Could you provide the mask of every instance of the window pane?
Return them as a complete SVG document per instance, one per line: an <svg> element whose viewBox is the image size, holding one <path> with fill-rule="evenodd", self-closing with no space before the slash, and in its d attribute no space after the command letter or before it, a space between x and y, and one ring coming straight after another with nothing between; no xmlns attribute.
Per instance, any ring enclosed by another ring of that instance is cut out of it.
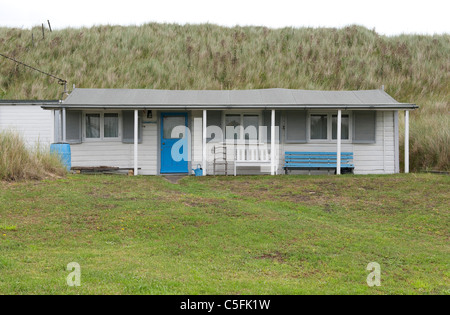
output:
<svg viewBox="0 0 450 315"><path fill-rule="evenodd" d="M248 140L258 140L259 124L259 116L255 115L244 115L243 120L244 125L245 139Z"/></svg>
<svg viewBox="0 0 450 315"><path fill-rule="evenodd" d="M182 130L184 131L176 134L172 134L172 133L174 129L175 128L179 126L186 126L186 120L185 116L164 116L163 121L163 138L166 139L179 139L183 138L185 130L185 128L176 130Z"/></svg>
<svg viewBox="0 0 450 315"><path fill-rule="evenodd" d="M104 116L104 137L107 138L116 138L118 137L119 129L119 118L117 113L105 113Z"/></svg>
<svg viewBox="0 0 450 315"><path fill-rule="evenodd" d="M311 115L311 139L327 139L327 115Z"/></svg>
<svg viewBox="0 0 450 315"><path fill-rule="evenodd" d="M236 139L234 140L240 139L240 128L235 128L241 125L240 120L240 115L226 115L225 120L226 139ZM232 127L234 128L229 128Z"/></svg>
<svg viewBox="0 0 450 315"><path fill-rule="evenodd" d="M349 138L349 116L347 115L342 115L341 128L341 139L344 140L348 140ZM332 118L332 138L333 140L337 139L337 115L333 115Z"/></svg>
<svg viewBox="0 0 450 315"><path fill-rule="evenodd" d="M100 138L100 114L86 114L86 138Z"/></svg>

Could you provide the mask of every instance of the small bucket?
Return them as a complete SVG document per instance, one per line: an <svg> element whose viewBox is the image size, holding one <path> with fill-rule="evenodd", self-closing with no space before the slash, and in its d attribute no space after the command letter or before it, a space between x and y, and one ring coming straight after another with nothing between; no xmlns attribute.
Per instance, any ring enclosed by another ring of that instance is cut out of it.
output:
<svg viewBox="0 0 450 315"><path fill-rule="evenodd" d="M195 176L203 176L203 169L202 169L200 164L198 164L196 169L192 169L194 172Z"/></svg>

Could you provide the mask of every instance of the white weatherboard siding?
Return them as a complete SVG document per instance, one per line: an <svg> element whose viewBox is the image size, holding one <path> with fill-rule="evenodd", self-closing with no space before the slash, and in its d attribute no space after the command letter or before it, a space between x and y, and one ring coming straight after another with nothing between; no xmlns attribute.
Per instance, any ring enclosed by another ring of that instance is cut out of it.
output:
<svg viewBox="0 0 450 315"><path fill-rule="evenodd" d="M377 111L376 120L376 143L370 144L342 143L341 152L354 152L354 174L390 174L395 172L395 161L394 130L394 111ZM298 144L286 143L282 144L281 154L284 155L284 151L315 152L336 152L336 142L331 143L306 143ZM280 156L280 169L283 166L284 156ZM308 173L308 171L300 171L299 169L298 173Z"/></svg>
<svg viewBox="0 0 450 315"><path fill-rule="evenodd" d="M378 111L376 117L376 142L372 144L366 144L342 143L342 152L354 152L355 174L387 174L395 172L394 111ZM112 166L124 168L133 168L133 144L126 144L119 142L97 141L71 145L73 166ZM158 175L160 162L158 125L154 123L143 123L143 141L139 146L139 174L148 175ZM284 151L303 151L336 152L336 143L284 143L284 132L282 128L282 142L279 147L278 156L278 174L283 174ZM202 111L190 111L190 127L192 134L191 144L192 169L202 162ZM260 167L238 167L238 174L260 174ZM213 175L212 154L208 149L207 156L208 161L207 174ZM232 154L230 149L228 173L232 174L233 169ZM223 174L223 167L218 167L218 174ZM48 133L52 134L50 121ZM296 171L302 173L308 173L308 171ZM284 117L282 117L282 127L284 123ZM270 168L265 171L270 174Z"/></svg>
<svg viewBox="0 0 450 315"><path fill-rule="evenodd" d="M34 147L38 142L41 145L49 146L54 140L53 130L54 126L53 121L53 111L49 110L44 110L38 105L13 105L9 106L0 106L0 131L9 129L18 131L24 138L27 144Z"/></svg>
<svg viewBox="0 0 450 315"><path fill-rule="evenodd" d="M92 142L85 142L81 144L71 144L72 158L72 166L77 167L110 166L124 168L134 168L134 145L120 142L98 141ZM143 125L143 133L142 142L138 146L138 160L139 174L146 175L156 175L158 162L157 159L157 148L158 144L157 139L157 123L147 123Z"/></svg>
<svg viewBox="0 0 450 315"><path fill-rule="evenodd" d="M372 144L354 144L353 146L355 170L354 169L355 174L391 174L395 172L395 157L394 134L394 112L390 111L382 112L377 112L376 135L376 143Z"/></svg>

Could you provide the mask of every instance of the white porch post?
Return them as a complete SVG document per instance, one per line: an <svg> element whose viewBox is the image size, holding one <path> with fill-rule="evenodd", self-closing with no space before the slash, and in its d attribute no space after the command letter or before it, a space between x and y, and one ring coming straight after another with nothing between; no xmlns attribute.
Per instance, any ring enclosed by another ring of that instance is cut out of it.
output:
<svg viewBox="0 0 450 315"><path fill-rule="evenodd" d="M341 174L341 129L342 111L340 110L338 110L337 121L337 163L336 174L339 175Z"/></svg>
<svg viewBox="0 0 450 315"><path fill-rule="evenodd" d="M275 151L275 111L276 110L272 109L271 114L271 175L275 175L276 171Z"/></svg>
<svg viewBox="0 0 450 315"><path fill-rule="evenodd" d="M66 110L64 107L62 110L62 142L66 142Z"/></svg>
<svg viewBox="0 0 450 315"><path fill-rule="evenodd" d="M203 110L203 117L202 121L203 125L202 132L202 160L203 176L206 176L207 166L207 152L206 148L207 132L207 110Z"/></svg>
<svg viewBox="0 0 450 315"><path fill-rule="evenodd" d="M407 109L405 112L405 150L404 148L405 154L405 159L404 163L405 173L409 173L409 112Z"/></svg>
<svg viewBox="0 0 450 315"><path fill-rule="evenodd" d="M138 110L135 110L134 113L134 176L137 176L138 174Z"/></svg>

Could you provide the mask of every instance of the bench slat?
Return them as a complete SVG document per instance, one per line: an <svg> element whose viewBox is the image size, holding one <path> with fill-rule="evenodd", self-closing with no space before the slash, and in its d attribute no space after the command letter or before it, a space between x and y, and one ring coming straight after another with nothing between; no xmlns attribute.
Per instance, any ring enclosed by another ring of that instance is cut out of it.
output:
<svg viewBox="0 0 450 315"><path fill-rule="evenodd" d="M306 156L302 157L292 156L285 156L285 159L299 160L310 159L322 159L335 160L337 159L336 155L335 157L327 156ZM351 156L341 156L341 159L353 159L353 157Z"/></svg>
<svg viewBox="0 0 450 315"><path fill-rule="evenodd" d="M284 167L290 168L288 167L300 168L298 167L307 168L311 167L326 168L336 168L337 166L337 164L333 164L315 163L306 163L302 164L293 164L285 165ZM341 164L341 168L352 168L355 166L352 164Z"/></svg>
<svg viewBox="0 0 450 315"><path fill-rule="evenodd" d="M337 153L335 152L299 152L287 151L286 150L285 155L337 155ZM341 152L341 155L353 155L353 152Z"/></svg>
<svg viewBox="0 0 450 315"><path fill-rule="evenodd" d="M285 162L284 167L286 170L290 168L337 168L337 152L302 152L287 151L285 154ZM354 168L353 159L353 152L341 152L341 161L340 168Z"/></svg>
<svg viewBox="0 0 450 315"><path fill-rule="evenodd" d="M289 162L293 163L310 162L327 163L337 163L337 161L336 159L332 160L328 160L312 159L285 159L286 164L287 163ZM351 159L341 159L341 163L353 160Z"/></svg>

